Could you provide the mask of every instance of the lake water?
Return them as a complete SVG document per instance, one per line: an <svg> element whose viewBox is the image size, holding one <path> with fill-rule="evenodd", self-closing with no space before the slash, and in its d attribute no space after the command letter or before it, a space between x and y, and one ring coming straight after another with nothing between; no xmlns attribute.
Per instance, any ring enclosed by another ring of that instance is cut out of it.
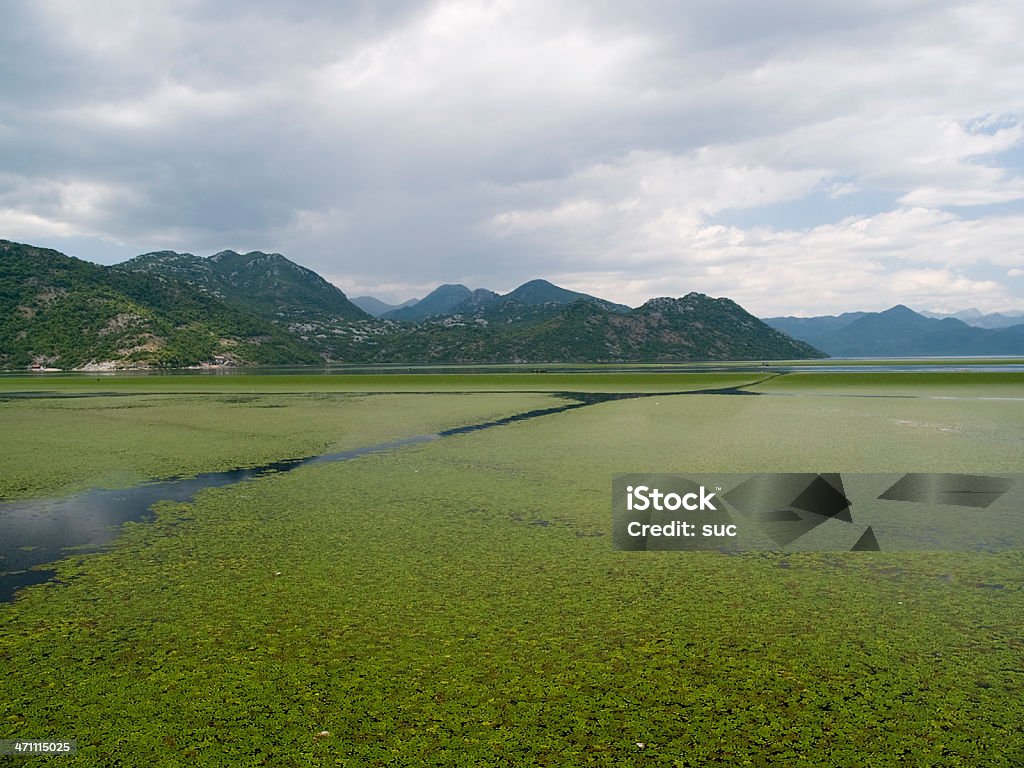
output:
<svg viewBox="0 0 1024 768"><path fill-rule="evenodd" d="M342 452L287 460L256 467L201 474L194 477L152 482L121 490L92 490L63 498L26 500L0 503L0 601L11 601L19 588L53 579L54 572L37 568L67 556L71 551L90 552L106 546L118 535L120 526L129 521L144 521L152 517L150 507L158 501L188 502L202 489L220 487L316 463L344 461L372 453L392 451L409 445L561 412L610 400L656 396L652 393L626 393L614 394L560 393L570 401L563 406L531 411L492 421ZM795 371L846 372L1024 371L1017 359L937 358L917 361L877 361L837 360L826 363L783 365L718 364L626 366L494 366L415 368L392 366L309 369L224 369L213 371L181 371L178 375L226 375L262 373L339 374L343 373L512 372L651 372L729 372L758 371L768 373ZM0 399L24 397L64 397L95 396L91 393L12 392L0 394ZM732 387L674 394L760 395ZM91 372L87 374L42 374L48 376L77 376L102 377L110 374ZM130 374L145 376L156 372L141 371Z"/></svg>
<svg viewBox="0 0 1024 768"><path fill-rule="evenodd" d="M53 562L75 551L84 553L97 551L118 537L120 526L127 522L152 520L151 506L160 501L188 502L200 491L234 484L312 464L345 461L370 454L388 452L412 445L562 412L614 399L652 396L647 394L583 395L564 393L569 402L561 406L524 412L500 419L350 450L275 462L261 466L200 474L193 477L150 482L126 489L94 489L62 498L32 499L0 503L0 602L10 602L20 588L50 580L56 573L51 570L39 570L37 566Z"/></svg>
<svg viewBox="0 0 1024 768"><path fill-rule="evenodd" d="M336 365L320 367L287 366L279 367L210 368L205 369L69 372L48 372L35 374L40 377L83 377L94 378L133 376L198 376L275 375L419 374L472 373L510 374L537 373L742 373L759 372L786 373L802 371L845 372L922 372L961 371L984 372L1024 372L1024 359L1018 356L986 357L936 357L911 359L903 358L829 358L824 360L775 362L727 362L604 364L457 365L417 366L389 365ZM25 376L24 372L0 375Z"/></svg>

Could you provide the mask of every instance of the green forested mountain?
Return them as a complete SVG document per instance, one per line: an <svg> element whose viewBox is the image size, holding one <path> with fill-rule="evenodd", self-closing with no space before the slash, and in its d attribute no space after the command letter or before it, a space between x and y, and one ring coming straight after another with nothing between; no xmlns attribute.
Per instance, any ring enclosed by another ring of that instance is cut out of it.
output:
<svg viewBox="0 0 1024 768"><path fill-rule="evenodd" d="M250 364L308 364L329 361L361 363L650 361L799 358L822 356L817 350L765 325L728 299L713 299L694 292L680 299L655 298L635 310L562 289L540 280L528 283L517 297L479 290L462 296L462 313L433 316L415 324L369 318L322 278L276 254L222 252L208 259L170 252L148 254L112 268L96 265L45 249L0 240L0 368L24 368L32 364L63 369L109 367L179 367L207 363Z"/></svg>
<svg viewBox="0 0 1024 768"><path fill-rule="evenodd" d="M111 362L124 365L180 367L221 358L246 363L316 362L319 358L307 345L251 312L172 279L100 266L67 256L56 251L0 240L0 366L22 368L33 364L63 368L74 368Z"/></svg>
<svg viewBox="0 0 1024 768"><path fill-rule="evenodd" d="M535 279L521 285L509 293L502 295L486 289L471 290L460 284L446 284L440 286L414 305L396 309L382 314L382 318L408 322L418 322L442 316L467 315L489 319L500 317L504 319L519 315L529 315L567 305L583 298L610 310L622 312L630 311L629 307L563 288L542 279Z"/></svg>
<svg viewBox="0 0 1024 768"><path fill-rule="evenodd" d="M694 292L684 297L652 299L639 308L626 312L609 309L592 298L579 299L567 305L524 305L516 303L498 304L493 310L476 315L457 315L437 318L397 333L370 341L366 349L374 361L443 362L535 362L556 361L575 362L793 359L825 356L811 346L772 329L728 299L715 299Z"/></svg>
<svg viewBox="0 0 1024 768"><path fill-rule="evenodd" d="M284 332L315 362L351 358L353 345L373 330L361 327L372 317L352 303L341 290L316 273L291 261L280 254L255 251L243 254L226 249L207 258L169 251L145 254L118 265L113 269L134 274L146 274L185 283L242 311L257 316L280 332Z"/></svg>
<svg viewBox="0 0 1024 768"><path fill-rule="evenodd" d="M280 254L255 251L244 254L226 250L207 258L167 251L144 254L115 267L124 271L148 273L176 279L199 287L208 293L235 303L244 304L249 311L276 322L289 323L303 323L342 320L365 320L371 316L349 301L343 292L316 273L289 260Z"/></svg>

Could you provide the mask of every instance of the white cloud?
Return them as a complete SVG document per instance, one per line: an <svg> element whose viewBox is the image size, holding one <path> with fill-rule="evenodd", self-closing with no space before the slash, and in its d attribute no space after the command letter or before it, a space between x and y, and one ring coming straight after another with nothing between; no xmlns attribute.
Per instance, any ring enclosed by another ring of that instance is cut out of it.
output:
<svg viewBox="0 0 1024 768"><path fill-rule="evenodd" d="M1020 303L1007 287L994 280L971 278L968 269L981 261L1002 266L1019 263L1019 232L1024 223L1023 215L972 220L934 209L903 208L869 217L855 217L805 230L749 229L705 224L699 216L671 215L656 198L647 198L644 205L556 207L551 211L499 217L492 227L504 226L503 236L535 236L540 229L547 241L557 241L566 259L580 270L565 279L587 285L594 293L635 305L656 292L675 296L693 290L732 297L758 314L834 314L837 308L883 309L898 303L919 305L940 300L946 305L1010 307ZM622 217L608 233L601 225L616 215ZM608 259L591 260L590 253L613 253ZM627 188L623 188L624 199L632 199Z"/></svg>
<svg viewBox="0 0 1024 768"><path fill-rule="evenodd" d="M60 237L67 237L84 234L80 229L66 222L47 218L35 214L8 208L0 208L0 229L4 234L4 239L25 240L32 240L37 238Z"/></svg>
<svg viewBox="0 0 1024 768"><path fill-rule="evenodd" d="M7 173L0 173L0 228L8 237L23 238L51 235L63 237L77 235L102 235L104 227L112 215L135 198L135 193L128 187L85 179L47 179L29 178Z"/></svg>
<svg viewBox="0 0 1024 768"><path fill-rule="evenodd" d="M860 189L856 184L849 182L832 182L827 187L827 193L830 198L835 199L858 192Z"/></svg>
<svg viewBox="0 0 1024 768"><path fill-rule="evenodd" d="M67 119L80 123L93 124L99 128L108 127L115 130L165 130L175 127L183 121L192 121L236 116L243 106L251 106L252 93L243 94L226 91L201 91L187 85L168 81L163 83L140 98L128 98L105 102L95 102L68 110Z"/></svg>
<svg viewBox="0 0 1024 768"><path fill-rule="evenodd" d="M444 280L501 289L538 275L629 303L695 289L731 296L761 313L847 310L899 302L1001 308L1024 305L1024 288L1015 281L1024 184L1019 157L1024 147L1024 63L1020 45L1024 6L1008 0L753 2L636 3L454 0L403 3L111 2L11 2L0 40L0 145L7 175L0 179L0 225L8 237L83 236L202 252L240 244L279 251L341 281L345 292L417 292Z"/></svg>

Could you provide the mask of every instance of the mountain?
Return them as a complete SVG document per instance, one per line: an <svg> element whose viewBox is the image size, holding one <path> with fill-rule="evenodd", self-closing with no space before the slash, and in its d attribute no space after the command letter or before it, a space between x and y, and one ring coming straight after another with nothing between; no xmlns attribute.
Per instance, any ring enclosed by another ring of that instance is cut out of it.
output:
<svg viewBox="0 0 1024 768"><path fill-rule="evenodd" d="M588 297L511 320L492 322L485 317L449 316L431 318L403 334L380 340L383 345L374 356L374 360L403 360L420 363L501 362L566 362L796 359L823 356L817 349L792 339L755 318L729 299L715 299L693 292L681 298L654 298L639 308L625 312L611 310Z"/></svg>
<svg viewBox="0 0 1024 768"><path fill-rule="evenodd" d="M48 250L0 240L0 367L23 368L32 365L63 368L178 367L207 363L236 364L313 364L329 361L355 363L652 361L797 358L822 356L817 350L765 325L728 299L713 299L694 292L681 298L656 298L634 310L563 289L543 281L532 281L505 296L455 285L442 286L415 306L462 307L459 314L430 314L416 324L367 317L338 290L318 276L277 254L224 252L208 258L173 252L151 253L108 268Z"/></svg>
<svg viewBox="0 0 1024 768"><path fill-rule="evenodd" d="M66 368L118 365L179 367L209 361L274 364L289 362L315 363L321 360L314 350L262 317L185 283L158 275L100 266L61 254L56 251L0 240L0 366L22 368L32 365Z"/></svg>
<svg viewBox="0 0 1024 768"><path fill-rule="evenodd" d="M343 292L316 273L291 261L280 254L255 251L244 254L226 250L205 258L168 251L145 254L116 266L127 272L142 272L171 278L194 285L214 296L245 305L250 311L277 322L290 323L366 320L370 316L347 299Z"/></svg>
<svg viewBox="0 0 1024 768"><path fill-rule="evenodd" d="M928 318L901 304L883 312L851 313L838 317L794 318L767 318L765 322L834 356L855 357L1005 355L1024 354L1024 334L1018 326L997 330L973 327L955 318Z"/></svg>
<svg viewBox="0 0 1024 768"><path fill-rule="evenodd" d="M227 249L207 258L167 251L145 254L118 265L114 268L132 274L148 274L189 284L203 293L218 298L239 309L255 315L285 331L324 360L345 360L356 354L353 349L366 334L361 324L373 318L348 300L343 292L316 273L291 261L280 254L256 251L242 254Z"/></svg>
<svg viewBox="0 0 1024 768"><path fill-rule="evenodd" d="M459 284L443 284L434 290L414 305L390 311L380 317L407 322L418 322L431 316L448 314L454 308L471 297L472 293L466 286Z"/></svg>
<svg viewBox="0 0 1024 768"><path fill-rule="evenodd" d="M484 312L493 307L500 301L502 297L496 293L487 289L476 289L471 292L470 296L453 308L449 314L476 314Z"/></svg>
<svg viewBox="0 0 1024 768"><path fill-rule="evenodd" d="M521 285L507 294L501 295L487 289L478 289L471 291L463 285L442 285L413 307L389 312L381 317L409 322L420 322L431 317L461 315L469 315L491 321L512 319L521 320L528 316L551 311L581 299L593 302L611 311L622 312L631 311L629 307L563 288L542 279L535 279Z"/></svg>
<svg viewBox="0 0 1024 768"><path fill-rule="evenodd" d="M412 299L397 305L388 304L371 296L361 296L349 300L354 304L368 314L374 317L379 317L388 312L414 305L420 300Z"/></svg>
<svg viewBox="0 0 1024 768"><path fill-rule="evenodd" d="M514 301L525 305L568 304L579 299L584 299L596 302L602 306L609 309L628 312L631 308L625 305L617 304L585 294L562 288L542 279L536 279L525 283L502 297L503 301Z"/></svg>
<svg viewBox="0 0 1024 768"><path fill-rule="evenodd" d="M764 318L763 321L772 327L785 333L794 338L801 339L816 346L816 340L826 336L846 326L867 314L866 312L849 312L836 316L825 316L805 318L788 316L784 317Z"/></svg>
<svg viewBox="0 0 1024 768"><path fill-rule="evenodd" d="M534 310L549 310L581 300L592 302L607 310L617 312L629 312L632 308L579 292L568 290L542 279L535 279L521 285L506 295L493 295L490 301L476 306L460 305L455 311L481 313L507 318L511 315L522 316L527 308Z"/></svg>
<svg viewBox="0 0 1024 768"><path fill-rule="evenodd" d="M1024 310L985 314L976 308L972 308L948 314L921 311L920 314L926 317L936 319L944 319L948 317L960 320L971 326L990 329L1006 328L1024 323Z"/></svg>

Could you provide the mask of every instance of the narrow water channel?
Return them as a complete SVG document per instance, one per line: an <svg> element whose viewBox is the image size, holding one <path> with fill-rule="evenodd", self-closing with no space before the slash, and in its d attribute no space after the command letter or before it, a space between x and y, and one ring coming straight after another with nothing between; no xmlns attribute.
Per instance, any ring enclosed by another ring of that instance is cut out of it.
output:
<svg viewBox="0 0 1024 768"><path fill-rule="evenodd" d="M0 502L0 602L11 602L20 588L53 580L56 571L38 568L73 553L97 552L118 537L122 524L130 521L143 522L152 519L151 505L161 501L188 502L200 491L234 484L312 464L344 461L375 453L385 453L411 445L555 414L613 400L665 396L672 393L574 393L555 393L569 401L564 405L529 411L498 419L345 451L279 461L256 467L206 473L190 477L147 482L127 489L93 489L66 497ZM755 394L733 389L674 394Z"/></svg>

